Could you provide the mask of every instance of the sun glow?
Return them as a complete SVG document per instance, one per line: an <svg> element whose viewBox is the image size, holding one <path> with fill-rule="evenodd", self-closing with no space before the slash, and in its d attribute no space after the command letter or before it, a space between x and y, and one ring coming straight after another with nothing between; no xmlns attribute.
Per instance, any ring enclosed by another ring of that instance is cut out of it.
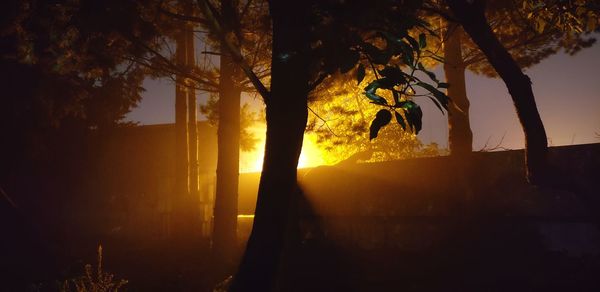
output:
<svg viewBox="0 0 600 292"><path fill-rule="evenodd" d="M323 158L323 154L321 150L316 144L315 139L313 135L305 134L304 137L302 151L300 157L299 156L298 168L316 167L317 166L327 164Z"/></svg>
<svg viewBox="0 0 600 292"><path fill-rule="evenodd" d="M264 160L264 152L261 152L255 156L253 167L251 168L251 172L253 172L260 171L262 168ZM261 146L265 147L263 142Z"/></svg>
<svg viewBox="0 0 600 292"><path fill-rule="evenodd" d="M251 130L259 140L254 150L247 152L240 152L240 173L255 172L260 172L262 169L264 158L264 145L265 141L264 138L265 128L264 127L256 127ZM325 164L326 163L321 150L317 145L313 136L314 135L305 134L303 144L303 148L298 163L298 168L302 168L313 167Z"/></svg>

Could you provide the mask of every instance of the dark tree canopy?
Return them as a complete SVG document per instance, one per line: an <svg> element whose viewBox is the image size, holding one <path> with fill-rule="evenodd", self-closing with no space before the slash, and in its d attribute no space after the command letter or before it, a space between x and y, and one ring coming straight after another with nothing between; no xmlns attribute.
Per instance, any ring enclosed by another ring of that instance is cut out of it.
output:
<svg viewBox="0 0 600 292"><path fill-rule="evenodd" d="M80 2L62 1L11 1L5 4L0 42L3 42L0 63L3 89L2 110L2 132L11 138L13 145L41 146L44 136L55 130L69 126L82 129L107 128L121 124L126 113L140 100L143 89L141 83L146 73L145 68L132 61L133 57L145 57L148 53L136 41L150 47L157 47L153 39L160 33L155 24L146 18L139 3L131 1L84 1ZM29 147L15 147L22 150Z"/></svg>

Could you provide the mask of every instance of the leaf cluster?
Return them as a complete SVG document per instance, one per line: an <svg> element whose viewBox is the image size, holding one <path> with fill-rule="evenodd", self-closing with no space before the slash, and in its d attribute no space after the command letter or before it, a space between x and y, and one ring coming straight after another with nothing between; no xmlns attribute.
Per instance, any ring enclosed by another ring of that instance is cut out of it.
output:
<svg viewBox="0 0 600 292"><path fill-rule="evenodd" d="M381 33L386 42L386 54L400 58L402 64L386 65L373 62L372 52L366 50L367 60L376 78L364 88L364 94L372 103L386 108L379 111L370 128L370 139L376 138L379 130L391 121L392 111L397 122L403 129L418 133L422 127L422 111L418 104L413 101L414 97L426 96L443 112L448 109L449 97L441 89L447 88L449 85L438 80L433 72L427 70L421 62L421 52L427 45L425 33L420 34L417 41L406 32L402 34L400 38L396 38L387 32ZM360 63L355 76L360 85L365 75L365 66ZM422 80L414 74L419 71L425 73L436 86L430 84ZM379 88L392 94L393 101L389 102L382 95L376 94ZM425 94L418 94L414 87L419 87L425 90ZM383 69L377 70L374 65L384 65ZM426 23L418 23L419 26L426 27Z"/></svg>
<svg viewBox="0 0 600 292"><path fill-rule="evenodd" d="M440 89L449 86L437 80L434 73L427 70L421 62L421 52L427 45L426 33L434 34L427 23L417 17L416 12L422 1L406 1L401 3L392 1L379 1L375 4L358 1L341 2L327 1L320 9L316 16L315 36L312 53L316 62L313 69L316 81L339 72L343 74L353 71L359 84L364 80L367 70L371 70L376 78L365 87L364 94L373 104L386 108L379 112L370 128L370 139L377 137L377 132L391 120L392 112L403 129L418 133L422 127L422 111L413 98L419 96L429 96L440 110L447 109L449 99ZM418 78L415 73L419 71L424 73L434 82L435 86ZM421 27L424 32L415 37L408 32L416 27ZM389 101L377 90L382 90L391 94L393 100ZM415 86L425 90L426 94L417 94Z"/></svg>
<svg viewBox="0 0 600 292"><path fill-rule="evenodd" d="M599 28L600 20L600 4L596 1L585 0L565 1L553 0L549 1L531 0L522 0L522 10L527 14L527 18L533 21L534 26L537 31L541 33L548 29L557 28L569 34L580 34L586 32L592 32Z"/></svg>
<svg viewBox="0 0 600 292"><path fill-rule="evenodd" d="M522 68L530 67L540 62L544 59L562 50L573 55L582 49L590 46L595 42L594 38L587 35L598 21L598 8L593 6L591 1L548 1L526 0L513 1L489 0L486 4L486 17L495 34L503 45ZM454 20L443 2L435 1L425 1L419 15L433 24L432 30L439 32L440 37L428 38L430 45L426 50L427 55L431 57L430 61L436 60L441 63L445 63L439 52L445 39L456 37L450 25ZM467 69L475 73L495 78L497 74L478 47L467 37L461 37L463 63ZM435 61L424 65L435 66ZM559 4L563 4L565 11L561 10ZM570 14L562 13L568 10L574 12ZM577 9L580 15L575 18L571 17L577 14ZM586 30L586 23L590 24ZM445 20L440 23L440 18Z"/></svg>
<svg viewBox="0 0 600 292"><path fill-rule="evenodd" d="M369 134L370 122L377 114L379 107L372 104L364 95L364 89L356 86L354 75L337 73L333 77L324 81L317 91L318 96L314 96L310 104L311 112L306 130L310 135L314 135L314 140L323 154L323 159L328 163L353 162L357 157L361 161L385 161L427 156L438 155L441 151L425 151L429 148L421 143L415 134L409 131L404 131L400 125L395 122L378 132L377 139L369 140ZM375 79L372 71L368 70L363 82L367 83Z"/></svg>

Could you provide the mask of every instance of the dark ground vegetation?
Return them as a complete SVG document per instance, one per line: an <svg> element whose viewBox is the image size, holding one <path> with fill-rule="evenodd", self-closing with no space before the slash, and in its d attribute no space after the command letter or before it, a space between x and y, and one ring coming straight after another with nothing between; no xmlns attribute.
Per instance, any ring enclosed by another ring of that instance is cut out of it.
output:
<svg viewBox="0 0 600 292"><path fill-rule="evenodd" d="M301 172L300 183L308 202L299 213L299 237L288 245L279 272L278 287L283 291L598 291L600 287L600 234L598 228L600 144L551 148L550 154L555 186L540 188L529 185L523 180L522 151L474 153L470 165L458 164L447 157L427 158L350 166L321 167ZM103 268L128 281L126 291L210 291L225 275L214 275L215 267L209 265L208 241L194 242L192 246L178 246L156 237L133 237L121 232L105 232L105 227L118 220L125 210L106 207L91 199L70 197L61 177L70 174L66 172L46 180L39 179L47 172L40 171L37 184L20 184L61 199L15 208L2 200L2 291L56 291L57 281L80 276L85 263L95 263L96 245L101 242L105 251ZM246 237L247 226L241 225L240 236Z"/></svg>

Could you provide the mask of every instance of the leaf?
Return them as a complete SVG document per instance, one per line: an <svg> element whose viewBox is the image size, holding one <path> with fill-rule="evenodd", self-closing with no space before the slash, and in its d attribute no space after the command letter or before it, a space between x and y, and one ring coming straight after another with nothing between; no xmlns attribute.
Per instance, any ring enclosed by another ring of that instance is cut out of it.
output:
<svg viewBox="0 0 600 292"><path fill-rule="evenodd" d="M406 38L415 52L419 52L420 50L420 46L419 42L418 42L412 37L407 35L405 38Z"/></svg>
<svg viewBox="0 0 600 292"><path fill-rule="evenodd" d="M372 81L369 85L366 86L364 90L369 93L376 94L376 90L380 88L387 89L391 89L393 88L395 84L393 80L389 78L385 77Z"/></svg>
<svg viewBox="0 0 600 292"><path fill-rule="evenodd" d="M382 109L377 112L375 119L372 122L370 126L370 130L369 139L371 140L377 137L380 129L388 124L391 120L392 117L391 112L385 109Z"/></svg>
<svg viewBox="0 0 600 292"><path fill-rule="evenodd" d="M390 45L397 45L402 42L402 37L406 36L407 35L407 31L403 31L396 34L400 37L397 37L393 35L388 32L383 31L379 31L378 34L379 35L385 39L388 43Z"/></svg>
<svg viewBox="0 0 600 292"><path fill-rule="evenodd" d="M399 104L400 102L400 95L399 91L392 89L391 92L392 90L393 99L394 97L395 106Z"/></svg>
<svg viewBox="0 0 600 292"><path fill-rule="evenodd" d="M428 75L428 77L432 80L437 83L439 82L434 73L428 70L423 66L421 62L420 61L417 65L420 71L421 71Z"/></svg>
<svg viewBox="0 0 600 292"><path fill-rule="evenodd" d="M426 47L427 46L426 39L426 35L424 33L420 33L422 34L419 34L419 45L420 49L422 49Z"/></svg>
<svg viewBox="0 0 600 292"><path fill-rule="evenodd" d="M439 102L443 107L444 109L448 110L449 97L448 96L431 85L423 82L417 82L416 84L429 91Z"/></svg>
<svg viewBox="0 0 600 292"><path fill-rule="evenodd" d="M411 101L409 101L404 105L405 111L405 115L407 122L410 127L416 133L414 134L418 134L422 127L422 111L420 107L415 103Z"/></svg>
<svg viewBox="0 0 600 292"><path fill-rule="evenodd" d="M367 92L375 93L376 89L379 88L379 82L378 80L374 80L365 87L364 90Z"/></svg>
<svg viewBox="0 0 600 292"><path fill-rule="evenodd" d="M379 85L378 88L389 89L393 89L394 86L399 83L397 81L392 79L393 78L386 77L384 77L377 80Z"/></svg>
<svg viewBox="0 0 600 292"><path fill-rule="evenodd" d="M391 66L387 66L383 69L378 71L384 77L388 78L393 81L394 85L396 85L403 84L407 82L405 76L406 75L400 68Z"/></svg>
<svg viewBox="0 0 600 292"><path fill-rule="evenodd" d="M365 94L364 95L375 103L378 104L385 105L387 104L387 100L384 98L372 92L367 91L363 93Z"/></svg>
<svg viewBox="0 0 600 292"><path fill-rule="evenodd" d="M362 45L363 49L373 63L377 64L384 65L388 63L392 56L392 54L391 53L387 51L381 50L375 46L369 43L364 42Z"/></svg>
<svg viewBox="0 0 600 292"><path fill-rule="evenodd" d="M412 115L411 109L413 105L412 101L407 101L403 106L405 119L409 129L412 131L414 131L414 119Z"/></svg>
<svg viewBox="0 0 600 292"><path fill-rule="evenodd" d="M442 82L441 82L439 83L438 83L437 87L440 88L445 88L445 89L450 87L450 84Z"/></svg>
<svg viewBox="0 0 600 292"><path fill-rule="evenodd" d="M418 134L422 128L422 116L423 114L421 109L417 104L416 107L413 108L413 110L412 114L415 119L414 122L415 130L415 134Z"/></svg>
<svg viewBox="0 0 600 292"><path fill-rule="evenodd" d="M398 112L394 111L396 120L398 123L402 128L402 129L406 131L406 124L403 117Z"/></svg>
<svg viewBox="0 0 600 292"><path fill-rule="evenodd" d="M441 106L438 101L430 96L428 96L436 106L442 113L443 115L444 113L444 112Z"/></svg>
<svg viewBox="0 0 600 292"><path fill-rule="evenodd" d="M364 78L366 74L364 65L360 63L357 69L356 77L358 84L360 84Z"/></svg>
<svg viewBox="0 0 600 292"><path fill-rule="evenodd" d="M414 67L414 57L412 48L406 43L404 42L400 42L398 43L402 51L402 55L404 63L412 68Z"/></svg>
<svg viewBox="0 0 600 292"><path fill-rule="evenodd" d="M431 27L430 24L423 20L419 19L415 19L415 26L425 29L431 36L438 37L438 33L430 28Z"/></svg>

